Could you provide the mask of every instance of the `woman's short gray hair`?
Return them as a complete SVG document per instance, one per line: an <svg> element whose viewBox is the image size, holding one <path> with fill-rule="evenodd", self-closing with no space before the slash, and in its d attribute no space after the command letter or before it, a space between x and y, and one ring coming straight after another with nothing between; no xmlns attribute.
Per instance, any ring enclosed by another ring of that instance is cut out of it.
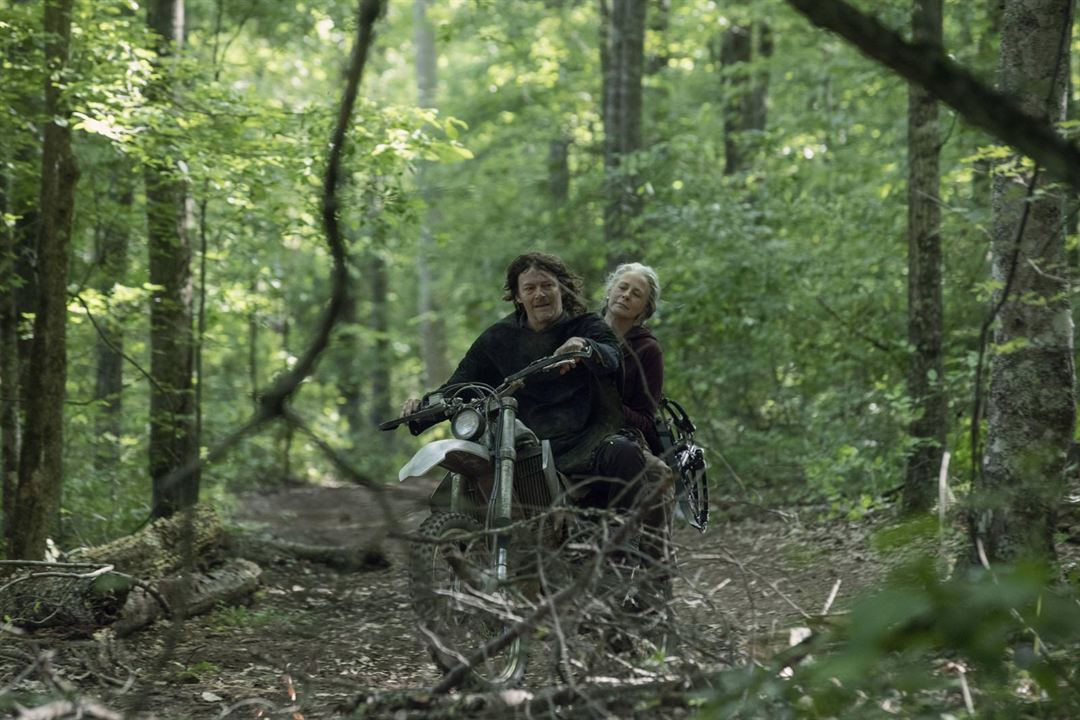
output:
<svg viewBox="0 0 1080 720"><path fill-rule="evenodd" d="M606 315L608 300L612 289L621 277L627 273L632 272L640 274L646 279L650 291L643 311L635 323L640 324L654 315L660 298L661 289L657 273L652 267L636 262L620 264L608 277L605 284L605 296L603 312Z"/></svg>

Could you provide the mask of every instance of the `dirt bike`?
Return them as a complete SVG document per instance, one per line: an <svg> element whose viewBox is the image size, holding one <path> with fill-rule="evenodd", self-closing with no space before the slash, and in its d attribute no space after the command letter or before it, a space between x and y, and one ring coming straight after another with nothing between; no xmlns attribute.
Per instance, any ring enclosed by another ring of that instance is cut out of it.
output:
<svg viewBox="0 0 1080 720"><path fill-rule="evenodd" d="M418 412L379 425L387 431L409 422L418 428L449 420L452 438L434 440L423 446L399 472L399 481L441 474L442 479L433 496L433 511L417 530L411 549L410 579L413 605L421 635L437 665L446 673L519 620L523 597L540 593L553 571L542 564L540 549L571 545L559 508L570 508L567 479L557 472L549 441L540 439L518 419L515 392L533 377L590 356L587 350L540 358L494 387L478 383L451 384L425 396ZM500 650L491 653L470 669L470 683L490 688L511 687L522 679L528 662L530 637L524 632Z"/></svg>

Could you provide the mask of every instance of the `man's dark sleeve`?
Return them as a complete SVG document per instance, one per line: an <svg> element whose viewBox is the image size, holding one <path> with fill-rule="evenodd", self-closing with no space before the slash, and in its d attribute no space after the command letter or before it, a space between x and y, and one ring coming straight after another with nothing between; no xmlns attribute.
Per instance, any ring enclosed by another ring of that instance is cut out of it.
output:
<svg viewBox="0 0 1080 720"><path fill-rule="evenodd" d="M450 385L471 382L479 382L491 385L497 384L501 380L490 359L489 350L491 343L490 332L486 331L476 339L460 362L450 378L439 388L440 390Z"/></svg>
<svg viewBox="0 0 1080 720"><path fill-rule="evenodd" d="M491 344L490 329L476 339L460 362L450 378L434 392L440 392L451 385L462 383L477 382L493 385L498 383L500 379L488 354L488 349ZM416 436L436 424L438 419L422 423L413 421L407 424L411 433Z"/></svg>
<svg viewBox="0 0 1080 720"><path fill-rule="evenodd" d="M621 353L617 337L608 325L598 316L594 314L589 314L582 317L576 334L588 341L593 351L591 357L584 361L587 367L596 374L601 375L613 373L619 370L621 361Z"/></svg>

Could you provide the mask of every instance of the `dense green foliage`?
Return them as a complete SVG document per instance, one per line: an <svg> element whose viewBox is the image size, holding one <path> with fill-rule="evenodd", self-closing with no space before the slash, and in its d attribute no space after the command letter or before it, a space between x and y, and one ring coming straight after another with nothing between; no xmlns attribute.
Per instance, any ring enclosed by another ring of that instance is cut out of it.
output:
<svg viewBox="0 0 1080 720"><path fill-rule="evenodd" d="M631 160L644 202L630 254L657 268L665 289L654 329L665 347L667 390L694 414L712 463L715 497L804 501L855 514L878 507L901 484L911 410L906 394L905 83L834 38L813 28L778 0L723 5L703 0L672 0L666 24L648 31L644 103L644 150ZM148 299L145 211L141 185L131 206L116 202L116 176L182 157L192 203L197 307L206 315L201 340L202 447L212 447L253 412L258 395L303 349L329 294L329 262L318 217L321 176L354 21L352 3L187 3L187 42L178 61L179 93L167 104L146 97L154 65L142 11L130 0L80 1L75 19L73 72L62 81L73 100L76 151L81 169L71 273L66 464L61 545L90 544L128 532L147 517ZM596 3L544 0L445 0L430 9L438 51L438 110L416 108L411 7L391 2L362 86L363 99L349 138L344 218L357 305L314 374L295 397L295 408L308 427L370 477L390 480L412 444L378 437L371 411L383 401L372 386L376 364L390 365L392 406L422 390L416 264L421 218L435 218L434 298L447 328L451 363L482 328L509 310L501 291L506 261L523 251L540 248L564 256L583 276L597 306L610 249L603 246L603 152ZM1005 656L1051 694L1063 675L1030 639L1076 635L1076 603L1041 595L1044 578L1025 571L940 582L926 565L916 565L851 616L846 653L799 671L792 685L763 674L733 677L711 706L724 717L750 689L814 715L835 716L890 688L926 689L941 679L924 672L905 674L928 651L952 647L990 676L1003 673ZM978 334L992 287L987 266L990 160L1003 151L942 108L947 387L954 477L962 490L971 460L968 421ZM5 252L13 254L18 228L33 217L40 168L41 2L0 2L0 91ZM342 479L307 436L277 425L249 440L203 475L203 495L223 503L231 490ZM738 139L750 151L747 169L724 176L724 92L735 73L767 79L766 127ZM99 329L105 322L123 329L125 361L121 434L98 434L95 423L103 408L93 399ZM981 77L992 77L997 35L985 4L950 4L945 47ZM725 28L767 21L776 47L744 67L720 67L714 49ZM125 276L104 277L98 253L103 234L119 223L131 235ZM373 329L370 268L375 257L389 269L389 332ZM569 194L553 195L550 150L555 142L568 142ZM906 26L908 5L895 1L864 4L896 28ZM432 216L416 191L416 170L425 164ZM981 608L979 628L968 627L972 602ZM104 446L118 450L111 463L97 461ZM863 666L881 661L882 673L862 675ZM378 340L390 340L388 358L376 354Z"/></svg>
<svg viewBox="0 0 1080 720"><path fill-rule="evenodd" d="M659 268L665 297L654 325L666 348L669 395L687 399L702 428L721 493L770 493L848 508L865 507L899 484L910 412L905 396L905 84L771 0L722 8L707 2L672 2L665 28L649 30L645 53L666 60L645 78L645 150L633 159L645 201L632 254ZM80 182L72 293L66 541L90 542L127 529L145 514L146 280L142 203L117 208L110 189L116 171L179 155L186 163L193 208L192 229L206 265L202 393L205 446L210 446L250 413L254 396L301 348L327 294L328 259L320 242L317 205L321 166L353 20L350 4L234 8L224 3L190 2L180 97L165 106L146 99L151 46L140 13L129 2L79 3L73 78ZM363 88L365 100L350 140L347 219L359 306L355 319L298 398L300 414L370 476L393 472L373 434L349 431L340 387L357 384L361 416L373 400L366 390L374 343L363 269L376 254L388 264L394 402L420 390L414 258L422 203L412 189L417 162L429 162L437 216L435 294L448 328L451 360L481 328L506 310L498 289L505 261L523 249L542 248L564 255L584 274L596 303L608 255L601 242L603 194L596 9L591 3L519 1L512 4L449 2L431 8L439 57L438 111L415 109L411 8L390 4ZM968 461L966 422L977 329L987 294L986 239L988 140L942 110L947 375L955 422L950 443L959 476ZM41 81L36 4L15 2L0 10L6 68L1 122L11 194L8 227L34 205L36 94ZM226 464L208 470L206 490L279 482L286 473L317 481L330 470L306 442L282 430L253 439ZM122 437L98 437L93 428L94 322L106 317L122 326L127 339ZM752 150L749 169L724 177L722 111L725 83L736 72L768 78L766 129L739 140ZM945 45L979 74L990 76L996 35L981 5L950 9ZM764 21L771 26L776 49L743 68L719 68L714 49L720 32L733 25ZM95 248L107 223L124 222L133 236L127 273L102 294ZM549 147L557 139L569 142L569 197L559 200L550 193ZM122 448L119 465L95 469L91 459L102 442ZM905 4L875 9L898 28L906 22Z"/></svg>

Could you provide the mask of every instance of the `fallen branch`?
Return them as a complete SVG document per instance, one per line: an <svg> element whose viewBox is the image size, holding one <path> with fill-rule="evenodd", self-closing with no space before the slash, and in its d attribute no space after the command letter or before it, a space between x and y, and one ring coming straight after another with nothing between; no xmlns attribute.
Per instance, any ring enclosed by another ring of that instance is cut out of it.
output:
<svg viewBox="0 0 1080 720"><path fill-rule="evenodd" d="M344 547L321 545L313 545L289 541L264 535L257 535L240 531L229 531L226 536L226 544L233 554L263 563L272 563L285 556L325 565L338 570L351 572L383 569L390 566L390 561L381 548L360 546Z"/></svg>

